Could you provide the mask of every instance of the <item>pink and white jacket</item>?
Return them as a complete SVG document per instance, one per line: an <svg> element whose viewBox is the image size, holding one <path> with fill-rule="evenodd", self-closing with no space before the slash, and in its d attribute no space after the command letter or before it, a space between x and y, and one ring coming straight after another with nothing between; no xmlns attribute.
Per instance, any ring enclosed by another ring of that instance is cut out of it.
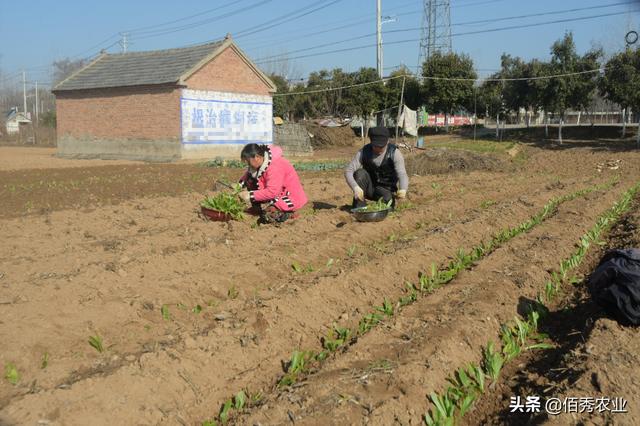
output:
<svg viewBox="0 0 640 426"><path fill-rule="evenodd" d="M303 189L299 178L294 168L286 159L282 157L282 149L277 146L271 145L265 153L263 165L257 171L247 170L240 180L240 182L245 188L249 189L250 198L252 202L261 203L269 202L281 211L294 211L303 207L308 201L307 197Z"/></svg>

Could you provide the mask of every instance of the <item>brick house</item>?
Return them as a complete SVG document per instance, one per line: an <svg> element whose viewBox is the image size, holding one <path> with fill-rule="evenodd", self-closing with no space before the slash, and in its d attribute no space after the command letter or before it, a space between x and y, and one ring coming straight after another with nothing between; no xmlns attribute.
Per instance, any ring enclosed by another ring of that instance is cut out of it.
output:
<svg viewBox="0 0 640 426"><path fill-rule="evenodd" d="M272 81L256 67L228 36L224 40L196 46L164 50L115 54L102 54L89 64L54 87L53 92L56 96L58 155L66 157L87 158L114 158L165 161L190 158L237 157L245 143L272 143L272 93L277 90Z"/></svg>

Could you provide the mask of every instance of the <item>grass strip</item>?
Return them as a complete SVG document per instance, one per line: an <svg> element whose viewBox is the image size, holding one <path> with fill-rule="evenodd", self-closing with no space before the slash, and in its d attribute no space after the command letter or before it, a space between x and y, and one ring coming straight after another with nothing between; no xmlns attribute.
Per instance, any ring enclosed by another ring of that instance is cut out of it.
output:
<svg viewBox="0 0 640 426"><path fill-rule="evenodd" d="M291 162L294 168L299 171L324 171L341 170L346 167L347 163L343 161L301 161L299 162ZM248 166L244 162L237 160L227 160L219 158L215 159L204 163L205 168L206 167L246 168Z"/></svg>

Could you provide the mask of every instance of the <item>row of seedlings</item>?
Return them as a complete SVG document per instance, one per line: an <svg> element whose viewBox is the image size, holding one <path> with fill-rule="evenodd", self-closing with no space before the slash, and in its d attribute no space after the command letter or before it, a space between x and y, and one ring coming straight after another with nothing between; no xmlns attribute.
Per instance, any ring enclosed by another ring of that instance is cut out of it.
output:
<svg viewBox="0 0 640 426"><path fill-rule="evenodd" d="M534 349L549 349L554 346L544 342L547 336L538 332L539 321L549 313L549 304L554 301L563 286L578 283L579 279L570 273L580 266L590 246L598 241L603 232L607 231L630 207L633 199L640 189L640 182L625 192L613 206L599 217L593 227L579 239L576 250L572 255L561 261L558 270L550 272L550 279L545 283L544 290L538 295L536 303L531 306L526 319L517 317L502 326L500 332L501 349L497 352L492 340L483 348L481 365L470 363L467 367L458 369L448 380L450 386L441 394L431 393L430 397L433 407L424 415L423 420L427 426L444 425L453 425L456 419L462 418L484 392L486 382L497 383L502 368L523 352Z"/></svg>
<svg viewBox="0 0 640 426"><path fill-rule="evenodd" d="M563 196L553 198L544 205L541 210L526 221L514 227L501 230L487 242L482 242L467 252L463 249L458 250L453 260L446 267L439 269L435 264L431 265L430 273L421 273L417 284L407 282L406 294L398 299L395 304L385 298L381 306L374 306L373 311L363 316L360 320L356 329L334 325L327 335L321 338L322 350L295 350L285 365L285 373L277 381L276 388L280 389L293 385L302 377L320 368L320 364L326 360L330 354L344 350L388 317L392 317L403 307L415 302L420 294L427 294L450 282L462 271L471 267L476 262L516 236L529 231L556 213L559 206L564 203L597 191L605 191L618 184L618 180L613 180L608 183L585 188ZM229 412L224 407L229 405L227 400L219 412ZM224 418L218 417L222 424L226 424L228 416Z"/></svg>

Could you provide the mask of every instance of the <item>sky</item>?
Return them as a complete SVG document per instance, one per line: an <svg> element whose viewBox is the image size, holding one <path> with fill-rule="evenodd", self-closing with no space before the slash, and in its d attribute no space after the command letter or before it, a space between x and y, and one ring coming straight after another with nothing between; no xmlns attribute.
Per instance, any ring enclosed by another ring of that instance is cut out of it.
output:
<svg viewBox="0 0 640 426"><path fill-rule="evenodd" d="M229 32L239 47L265 71L277 71L291 79L305 78L312 71L339 67L346 71L354 71L361 67L376 67L376 0L172 0L110 0L106 1L72 0L31 0L27 2L0 0L0 86L20 83L22 69L26 72L27 80L45 85L51 82L51 65L54 60L89 58L103 49L115 54L122 51L123 34L127 34L127 50L140 51L180 47L221 39ZM640 31L640 0L450 0L450 14L452 51L470 55L480 76L486 76L500 67L500 56L505 53L524 58L548 60L550 46L568 31L573 33L578 52L582 54L594 46L601 46L610 54L625 48L624 35L631 30ZM385 76L403 63L414 71L418 63L424 0L382 0L383 63Z"/></svg>

